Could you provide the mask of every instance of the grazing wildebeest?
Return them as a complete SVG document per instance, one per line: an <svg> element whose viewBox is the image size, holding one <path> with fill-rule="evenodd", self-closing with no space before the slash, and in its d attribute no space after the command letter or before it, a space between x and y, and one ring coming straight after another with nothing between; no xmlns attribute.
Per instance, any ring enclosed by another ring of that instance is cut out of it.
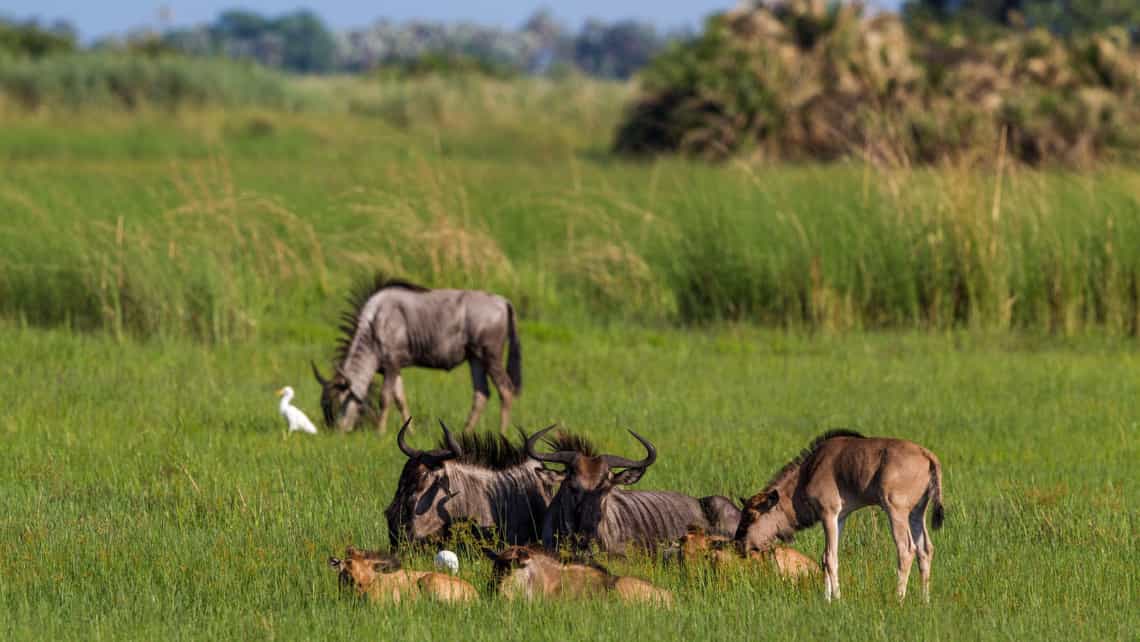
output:
<svg viewBox="0 0 1140 642"><path fill-rule="evenodd" d="M765 567L772 567L779 576L788 579L796 579L820 573L820 567L816 562L793 548L782 546L776 546L766 551L751 551L747 556L743 556L735 541L729 537L706 534L702 528L694 526L677 542L679 558L684 565L707 563L716 569L738 567L744 564L761 564Z"/></svg>
<svg viewBox="0 0 1140 642"><path fill-rule="evenodd" d="M513 401L522 390L521 351L512 303L500 296L480 291L445 289L432 290L400 281L382 281L352 297L353 311L344 315L341 330L345 333L337 349L337 361L332 378L327 380L312 363L314 375L322 387L321 404L326 423L346 431L353 428L366 402L374 374L379 373L383 378L379 404L378 429L384 432L389 409L394 401L405 423L410 417L400 370L412 366L449 370L468 361L474 389L473 403L464 431L471 431L481 415L490 393L487 380L488 374L499 393L501 404L500 429L505 435ZM508 343L510 348L507 364L503 365L504 345Z"/></svg>
<svg viewBox="0 0 1140 642"><path fill-rule="evenodd" d="M933 503L932 526L938 530L944 521L940 462L932 452L910 441L888 438L867 438L853 431L837 430L822 434L796 458L783 467L761 492L747 500L735 538L745 551L766 551L779 539L788 540L798 531L822 521L825 537L823 559L826 599L840 598L837 549L844 522L851 512L867 506L879 505L888 514L898 555L898 576L897 593L900 600L905 597L911 564L917 554L922 579L924 600L928 600L933 547L925 525L925 512L928 502Z"/></svg>
<svg viewBox="0 0 1140 642"><path fill-rule="evenodd" d="M451 527L461 522L472 522L480 531L493 532L495 537L509 544L525 544L540 541L542 521L561 475L542 468L541 462L529 457L522 445L514 445L500 435L463 433L457 440L442 422L443 436L435 450L418 451L406 443L406 422L397 435L397 444L407 458L394 497L385 512L388 522L390 545L396 547L403 543L449 538ZM587 441L579 437L560 432L547 441L552 447L591 449Z"/></svg>
<svg viewBox="0 0 1140 642"><path fill-rule="evenodd" d="M673 596L668 590L662 589L645 580L626 576L616 576L597 564L563 563L542 551L514 545L499 553L485 547L482 552L494 562L494 579L500 594L508 600L546 598L582 598L612 593L625 602L645 602L668 606L673 604Z"/></svg>
<svg viewBox="0 0 1140 642"><path fill-rule="evenodd" d="M543 545L551 551L566 543L583 549L595 541L605 552L622 553L630 543L652 550L658 543L672 541L684 534L691 523L718 534L729 535L735 532L740 515L730 500L720 496L696 498L676 492L660 491L626 491L618 486L635 484L656 459L656 451L652 444L635 432L629 431L647 450L647 458L636 461L613 455L599 455L571 449L562 449L546 454L535 452L535 445L549 428L533 434L525 443L526 452L535 460L565 465L565 478L547 510L543 528Z"/></svg>
<svg viewBox="0 0 1140 642"><path fill-rule="evenodd" d="M397 603L407 600L413 600L423 596L446 602L470 602L479 598L476 589L466 581L446 574L432 572L403 570L399 559L395 556L374 551L359 550L349 545L344 559L329 557L329 565L338 572L341 587L353 590L358 596L365 597L374 602Z"/></svg>

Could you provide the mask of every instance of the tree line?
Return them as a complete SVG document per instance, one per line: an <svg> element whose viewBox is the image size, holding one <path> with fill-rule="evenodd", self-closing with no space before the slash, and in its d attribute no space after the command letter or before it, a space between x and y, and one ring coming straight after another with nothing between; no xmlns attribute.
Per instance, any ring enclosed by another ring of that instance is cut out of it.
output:
<svg viewBox="0 0 1140 642"><path fill-rule="evenodd" d="M671 45L696 36L684 30L664 31L647 21L625 20L610 22L590 19L574 32L542 9L514 30L466 22L378 21L369 26L334 33L313 11L301 10L274 16L238 9L221 12L213 21L193 27L163 30L140 30L94 42L90 49L116 49L151 55L179 54L253 60L268 67L301 73L361 72L381 68L411 73L474 70L497 75L558 73L572 71L607 78L626 79ZM1140 33L1140 0L905 0L900 9L906 23L915 29L927 23L954 24L973 29L1043 27L1060 36L1098 32L1109 26L1124 27L1135 41ZM0 19L0 61L5 57L34 57L79 50L75 30L63 20L48 25ZM785 4L788 0L757 0L756 6ZM823 0L807 0L821 5L834 4Z"/></svg>

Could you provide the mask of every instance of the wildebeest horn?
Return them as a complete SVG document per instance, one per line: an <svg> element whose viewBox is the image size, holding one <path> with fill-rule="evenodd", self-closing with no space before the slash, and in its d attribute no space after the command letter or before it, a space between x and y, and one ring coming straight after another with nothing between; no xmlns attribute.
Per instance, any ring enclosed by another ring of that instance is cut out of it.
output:
<svg viewBox="0 0 1140 642"><path fill-rule="evenodd" d="M463 453L462 449L456 441L446 425L442 419L438 419L444 434L445 442L455 458L462 457Z"/></svg>
<svg viewBox="0 0 1140 642"><path fill-rule="evenodd" d="M406 444L405 437L406 431L412 420L411 416L404 423L397 435L397 444L399 448L408 458L413 459L417 458L423 455L423 452L410 447Z"/></svg>
<svg viewBox="0 0 1140 642"><path fill-rule="evenodd" d="M324 386L328 382L320 373L314 361L310 361L312 370L316 379L320 385Z"/></svg>
<svg viewBox="0 0 1140 642"><path fill-rule="evenodd" d="M547 454L536 452L535 446L540 438L554 428L558 424L553 424L529 436L525 443L525 451L532 458L542 462L557 463L568 465L573 462L578 453L574 451L563 450Z"/></svg>
<svg viewBox="0 0 1140 642"><path fill-rule="evenodd" d="M640 461L635 461L614 455L603 455L604 461L612 468L646 468L654 463L656 458L656 449L650 442L632 430L628 430L645 448L647 452L646 458Z"/></svg>

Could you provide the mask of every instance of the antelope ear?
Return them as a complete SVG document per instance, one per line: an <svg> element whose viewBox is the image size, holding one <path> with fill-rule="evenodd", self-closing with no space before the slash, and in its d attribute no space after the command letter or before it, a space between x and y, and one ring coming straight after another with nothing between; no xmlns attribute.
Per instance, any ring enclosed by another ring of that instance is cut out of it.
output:
<svg viewBox="0 0 1140 642"><path fill-rule="evenodd" d="M779 500L779 491L774 489L765 497L762 503L759 507L761 511L766 511L776 506Z"/></svg>
<svg viewBox="0 0 1140 642"><path fill-rule="evenodd" d="M522 548L517 550L516 554L516 558L519 563L526 563L530 558L530 553L526 548Z"/></svg>
<svg viewBox="0 0 1140 642"><path fill-rule="evenodd" d="M632 485L639 481L644 474L646 470L645 468L629 468L613 476L612 480L615 485L621 485L623 486Z"/></svg>
<svg viewBox="0 0 1140 642"><path fill-rule="evenodd" d="M329 566L335 569L340 569L343 561L335 557L330 556L328 559Z"/></svg>

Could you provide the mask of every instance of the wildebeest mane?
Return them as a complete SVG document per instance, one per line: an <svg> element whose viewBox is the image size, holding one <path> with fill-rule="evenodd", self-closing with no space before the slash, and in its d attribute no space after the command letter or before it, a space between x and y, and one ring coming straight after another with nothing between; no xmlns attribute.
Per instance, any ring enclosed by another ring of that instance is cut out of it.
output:
<svg viewBox="0 0 1140 642"><path fill-rule="evenodd" d="M431 289L401 279L391 278L383 273L376 273L370 278L361 279L351 288L350 293L346 299L346 308L340 316L340 323L338 328L341 334L335 349L335 358L337 363L342 363L347 357L350 346L357 330L357 323L364 306L374 295L383 290L396 288L417 292L427 292Z"/></svg>
<svg viewBox="0 0 1140 642"><path fill-rule="evenodd" d="M865 438L861 433L846 429L834 429L817 436L812 442L795 457L781 468L770 480L761 494L768 492L794 470L798 468L816 452L820 445L832 438L841 437Z"/></svg>
<svg viewBox="0 0 1140 642"><path fill-rule="evenodd" d="M529 459L524 446L526 435L520 430L520 443L513 443L502 435L491 433L462 433L454 436L463 452L462 456L453 461L473 465L493 470L504 470L524 463ZM545 438L544 442L554 450L572 450L588 456L597 455L597 447L585 436L559 430L555 435ZM448 449L446 439L441 435L436 445L436 449Z"/></svg>
<svg viewBox="0 0 1140 642"><path fill-rule="evenodd" d="M559 429L551 436L544 437L542 441L553 451L574 451L586 456L598 456L599 452L595 444L583 435L573 433Z"/></svg>
<svg viewBox="0 0 1140 642"><path fill-rule="evenodd" d="M495 470L503 470L524 463L528 458L523 446L514 444L501 435L487 432L483 433L470 433L464 432L458 435L453 435L463 452L462 456L454 460L459 463L473 465ZM436 449L448 449L446 440L442 435L436 445Z"/></svg>

